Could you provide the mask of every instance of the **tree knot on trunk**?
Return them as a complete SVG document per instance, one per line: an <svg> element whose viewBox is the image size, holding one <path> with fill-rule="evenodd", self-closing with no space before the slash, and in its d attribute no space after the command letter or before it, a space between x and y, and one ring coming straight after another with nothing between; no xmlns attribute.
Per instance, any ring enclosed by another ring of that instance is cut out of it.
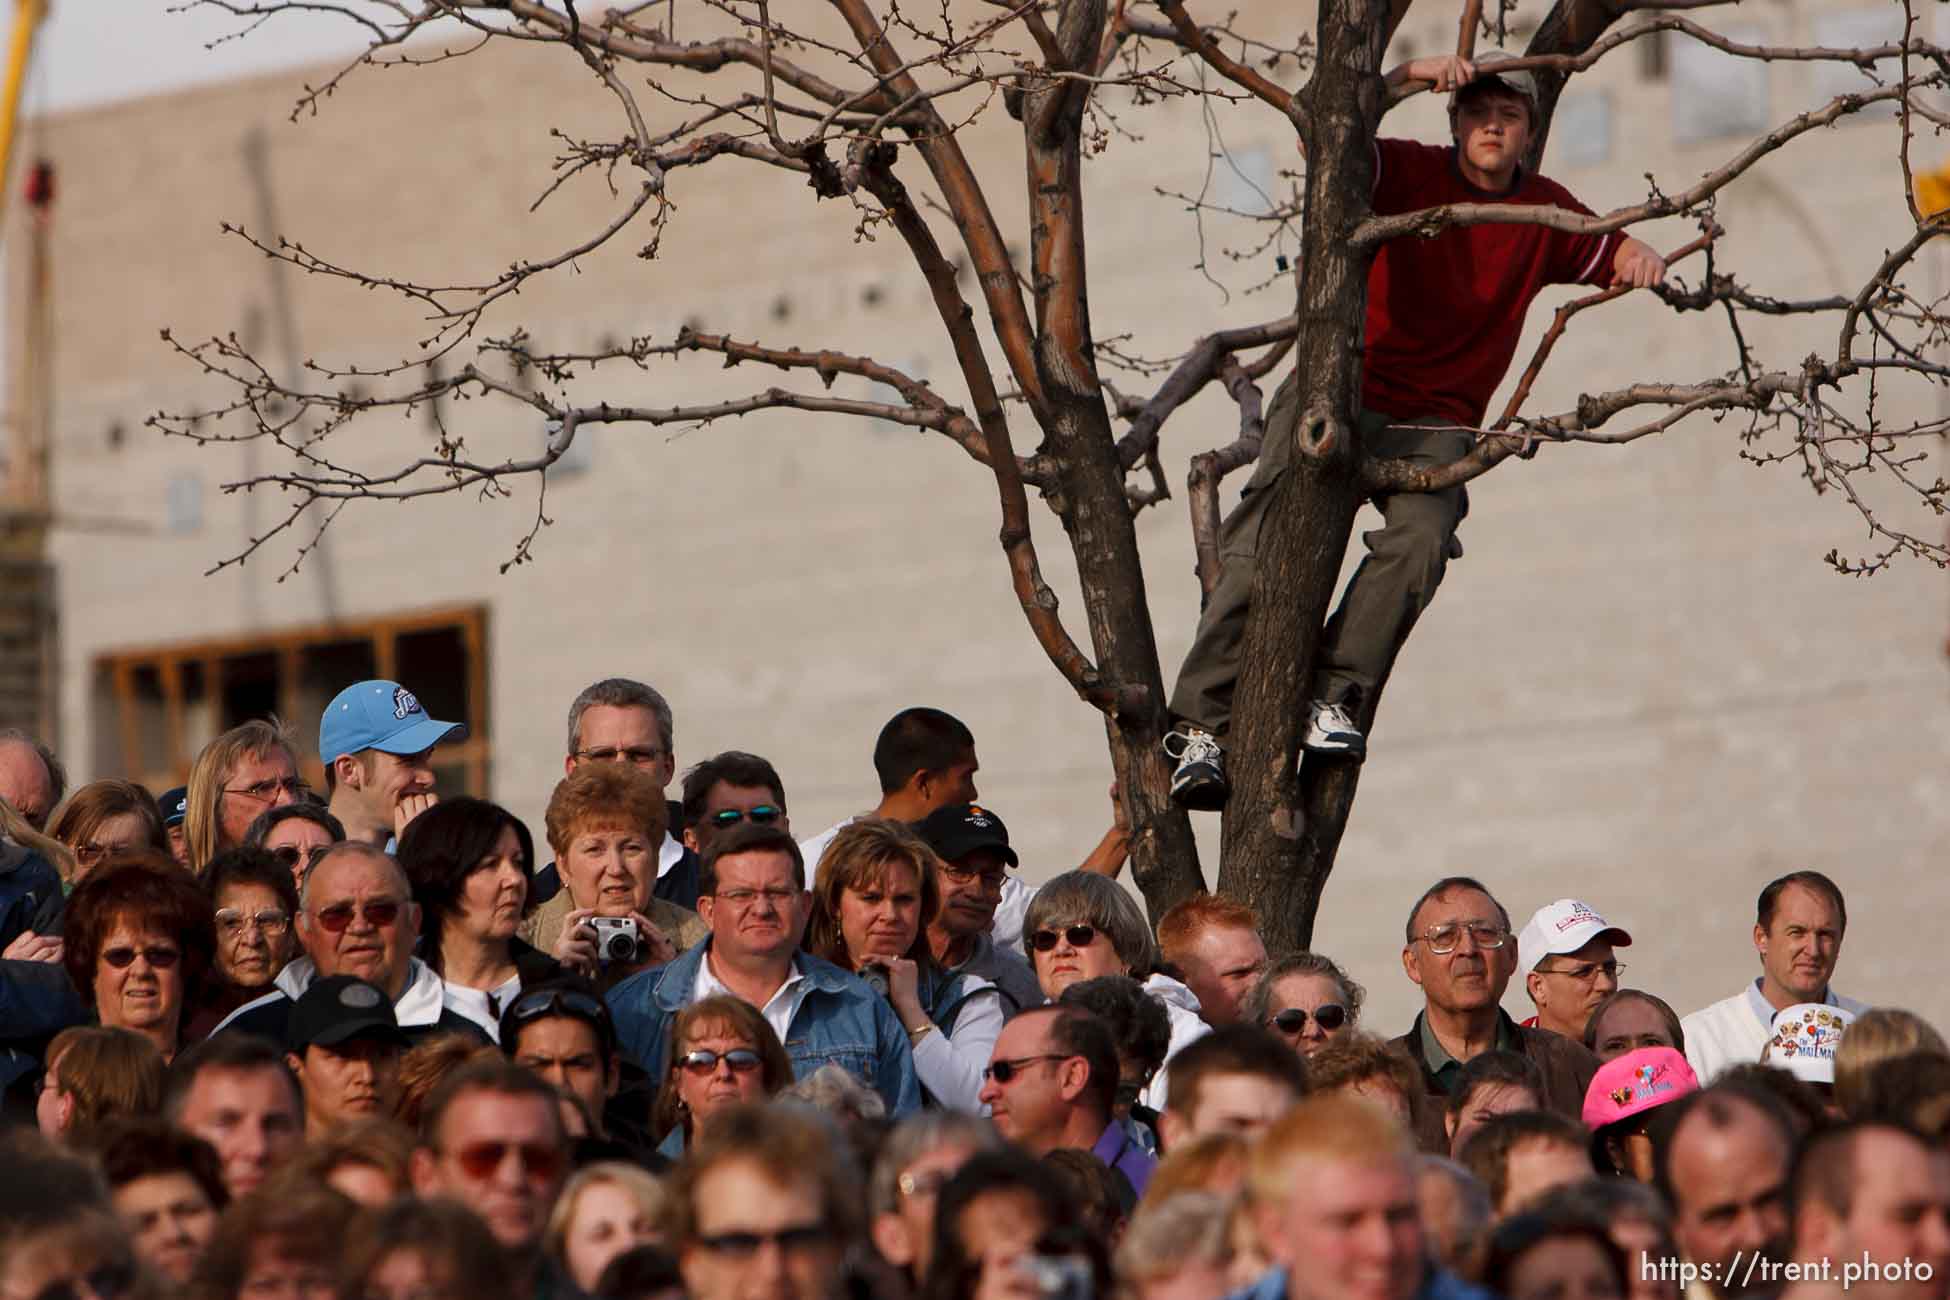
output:
<svg viewBox="0 0 1950 1300"><path fill-rule="evenodd" d="M1298 808L1282 804L1274 808L1270 817L1271 827L1274 834L1280 838L1295 843L1301 838L1305 824L1304 816Z"/></svg>

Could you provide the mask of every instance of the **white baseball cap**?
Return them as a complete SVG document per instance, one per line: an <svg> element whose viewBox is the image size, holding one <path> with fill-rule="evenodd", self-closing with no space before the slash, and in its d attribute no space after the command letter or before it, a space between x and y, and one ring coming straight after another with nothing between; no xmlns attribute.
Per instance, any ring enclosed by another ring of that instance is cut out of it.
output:
<svg viewBox="0 0 1950 1300"><path fill-rule="evenodd" d="M1609 923L1586 903L1572 899L1560 899L1539 909L1524 926L1519 937L1519 975L1528 975L1545 956L1575 952L1594 939L1604 935L1616 947L1630 946L1632 939L1626 931Z"/></svg>
<svg viewBox="0 0 1950 1300"><path fill-rule="evenodd" d="M1760 1058L1766 1064L1785 1069L1806 1083L1833 1084L1836 1053L1855 1016L1841 1007L1817 1003L1802 1003L1780 1010L1774 1017L1772 1034Z"/></svg>

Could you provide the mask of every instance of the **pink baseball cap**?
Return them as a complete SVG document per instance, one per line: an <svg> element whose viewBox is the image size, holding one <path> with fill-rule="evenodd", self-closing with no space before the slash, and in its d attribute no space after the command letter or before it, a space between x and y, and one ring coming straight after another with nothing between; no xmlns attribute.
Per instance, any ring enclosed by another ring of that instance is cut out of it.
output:
<svg viewBox="0 0 1950 1300"><path fill-rule="evenodd" d="M1591 1081L1583 1105L1582 1116L1585 1126L1593 1132L1677 1100L1700 1089L1698 1077L1680 1052L1668 1047L1649 1047L1631 1051L1601 1066Z"/></svg>

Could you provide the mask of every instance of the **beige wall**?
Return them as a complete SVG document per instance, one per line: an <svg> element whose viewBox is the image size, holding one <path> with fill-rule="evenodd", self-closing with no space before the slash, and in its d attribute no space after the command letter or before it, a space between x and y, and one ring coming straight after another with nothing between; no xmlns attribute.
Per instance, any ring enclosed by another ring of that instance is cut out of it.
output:
<svg viewBox="0 0 1950 1300"><path fill-rule="evenodd" d="M488 604L495 794L535 824L560 761L562 713L577 688L608 673L652 680L674 700L681 762L737 745L776 760L805 833L872 802L871 740L895 708L932 703L965 717L980 738L983 796L1008 819L1035 877L1076 861L1108 820L1102 728L1040 657L1010 597L989 476L944 439L832 417L754 416L684 433L619 427L595 435L588 470L551 481L535 562L498 574L536 508L530 484L508 501L445 500L347 511L316 560L285 582L288 542L209 580L198 576L279 507L220 495L219 484L278 463L266 451L165 442L140 425L150 412L222 401L227 393L158 343L164 325L186 338L257 326L271 356L269 264L217 230L222 220L259 225L241 150L247 133L264 130L282 231L321 255L423 279L472 279L579 242L615 209L600 183L573 187L530 216L553 150L545 130L612 131L600 91L570 59L522 57L356 77L316 116L286 121L298 78L220 86L48 121L47 145L59 163L57 433L64 749L96 752L90 665L103 651L446 604ZM1785 469L1743 463L1735 423L1695 420L1659 441L1621 450L1553 449L1475 485L1464 558L1400 662L1317 938L1370 985L1375 1027L1401 1024L1413 1003L1394 956L1404 907L1438 873L1481 874L1519 915L1560 895L1581 896L1638 932L1629 978L1689 1010L1747 978L1753 894L1771 874L1814 865L1843 881L1855 916L1841 981L1853 995L1950 1014L1927 924L1950 900L1938 858L1950 822L1944 701L1945 575L1914 562L1868 582L1833 576L1820 555L1864 547L1860 520ZM960 391L922 285L891 245L854 241L855 210L756 165L729 161L671 179L679 211L653 263L631 236L515 299L489 323L569 349L639 333L667 339L686 318L747 338L869 352ZM1290 300L1265 254L1236 264L1217 253L1248 238L1239 223L1207 221L1209 262L1230 298L1193 269L1197 230L1175 193L1200 188L1208 136L1194 103L1160 107L1089 166L1094 324L1137 355L1168 356L1204 329L1278 315ZM1786 296L1853 290L1905 230L1892 130L1885 124L1821 132L1724 195L1725 268ZM1540 412L1630 378L1708 379L1733 364L1723 325L1636 298L1577 322L1536 394ZM1675 146L1667 90L1622 58L1586 80L1611 97L1609 160L1555 173L1597 209L1640 199L1647 170L1675 190L1734 150L1735 140ZM311 280L291 283L302 355L372 365L425 329L386 297ZM1189 641L1198 603L1182 499L1141 518L1149 591L1169 678ZM574 386L579 400L710 401L786 380L704 363ZM1020 150L999 117L970 140L1004 222L1023 245ZM540 434L520 412L475 402L450 413L481 456L534 449ZM1240 105L1218 110L1226 145L1288 169L1299 162L1273 114ZM1175 484L1192 453L1227 439L1234 415L1209 398L1170 425L1164 443ZM419 419L374 423L344 453L373 466L431 446ZM1037 538L1075 634L1084 630L1060 528L1038 507ZM1833 343L1830 327L1749 325L1778 364ZM1783 118L1813 94L1809 69L1768 67L1769 115ZM167 484L186 474L202 485L202 527L167 530ZM1809 37L1803 10L1781 5L1753 18L1784 39ZM1435 137L1440 107L1405 107L1389 130ZM1903 388L1887 409L1930 412L1933 397ZM1647 237L1668 248L1691 236L1671 221ZM1407 33L1430 49L1448 20Z"/></svg>

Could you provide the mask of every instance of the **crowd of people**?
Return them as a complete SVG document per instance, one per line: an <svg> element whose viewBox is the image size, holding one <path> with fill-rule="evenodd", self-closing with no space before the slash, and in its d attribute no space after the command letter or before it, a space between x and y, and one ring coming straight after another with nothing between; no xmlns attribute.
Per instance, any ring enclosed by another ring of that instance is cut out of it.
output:
<svg viewBox="0 0 1950 1300"><path fill-rule="evenodd" d="M1116 818L1085 863L1031 886L999 812L979 802L975 736L949 713L910 707L887 722L872 753L880 795L869 812L800 841L778 770L758 754L723 752L678 773L671 707L647 684L608 678L575 699L542 839L497 803L435 794L433 753L465 735L393 681L357 682L330 702L318 732L324 794L301 780L299 742L275 719L251 721L215 738L160 801L128 780L98 780L69 793L59 757L23 732L0 734L0 1079L10 1120L0 1192L0 1300L747 1300L758 1297L1285 1297L1302 1300L1716 1300L1844 1288L1941 1300L1950 1274L1950 1047L1914 1014L1855 1003L1832 987L1848 918L1841 889L1813 870L1766 883L1755 911L1756 980L1684 1019L1654 991L1621 981L1632 935L1582 900L1553 901L1518 926L1482 881L1446 877L1406 904L1402 964L1424 1007L1398 1036L1363 1023L1363 988L1326 952L1269 955L1250 907L1198 894L1151 922L1118 877L1127 848ZM1501 1005L1516 976L1537 1014L1519 1023Z"/></svg>

